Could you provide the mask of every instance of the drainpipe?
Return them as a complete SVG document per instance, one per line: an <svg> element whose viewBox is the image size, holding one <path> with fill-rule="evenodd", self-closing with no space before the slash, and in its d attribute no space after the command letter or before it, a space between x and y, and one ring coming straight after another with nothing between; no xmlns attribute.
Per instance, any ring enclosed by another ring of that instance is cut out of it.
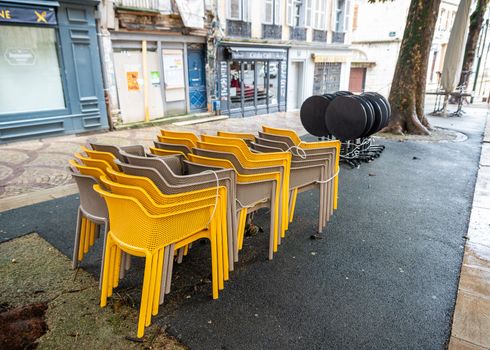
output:
<svg viewBox="0 0 490 350"><path fill-rule="evenodd" d="M107 34L102 33L103 28L102 27L101 18L102 8L103 6L101 1L97 10L99 12L99 16L97 16L96 22L97 38L99 50L99 58L102 72L103 84L104 97L106 106L106 115L108 122L109 130L113 131L114 127L111 116L111 111L109 87L109 82L108 82L106 65L104 59L106 53L105 51L103 37L107 35Z"/></svg>

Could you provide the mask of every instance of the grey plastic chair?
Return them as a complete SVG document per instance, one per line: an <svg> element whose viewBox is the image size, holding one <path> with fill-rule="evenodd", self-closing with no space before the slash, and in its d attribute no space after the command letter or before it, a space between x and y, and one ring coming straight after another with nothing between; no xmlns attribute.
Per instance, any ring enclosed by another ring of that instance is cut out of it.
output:
<svg viewBox="0 0 490 350"><path fill-rule="evenodd" d="M271 215L270 220L269 247L269 260L272 260L274 251L274 223L277 216L278 224L278 244L280 244L281 238L281 210L275 211L275 199L277 182L274 180L266 180L264 181L237 183L236 197L237 205L237 216L242 209L247 209L248 214L256 211L261 208L266 207L270 208ZM278 173L282 176L283 167L273 167L249 168L243 167L234 154L230 153L207 150L208 149L193 148L193 154L204 157L210 158L225 159L231 162L239 174L247 175L251 175L269 173ZM236 252L238 255L238 245L235 245ZM279 209L281 202L279 201ZM238 239L235 241L238 243Z"/></svg>
<svg viewBox="0 0 490 350"><path fill-rule="evenodd" d="M189 153L191 153L191 151L187 146L183 145L166 143L161 142L157 141L154 141L154 143L155 147L160 149L178 151L183 153L186 155Z"/></svg>
<svg viewBox="0 0 490 350"><path fill-rule="evenodd" d="M332 204L329 199L325 194L328 189L329 183L323 182L329 176L329 167L328 160L306 160L298 156L293 155L293 159L291 163L291 168L289 186L290 191L289 218L290 222L292 221L295 202L297 194L313 189L318 188L320 192L318 232L322 232L325 225L325 215L329 220L328 209ZM277 147L266 146L259 143L252 142L252 147L258 151L263 152L276 152L284 150ZM255 140L260 142L260 137ZM301 160L293 160L298 158Z"/></svg>
<svg viewBox="0 0 490 350"><path fill-rule="evenodd" d="M115 161L127 175L146 177L153 181L158 188L165 194L175 194L197 190L216 187L217 182L214 174L196 174L199 181L188 183L184 182L178 185L173 185L163 176L155 168L138 166L130 164L123 163L118 160ZM164 295L170 293L172 271L173 269L173 251L175 245L171 245L167 262L162 273L162 292L160 296L160 305L164 300ZM233 193L235 185L235 172L228 170L219 170L215 172L218 177L218 182L220 186L224 186ZM229 208L227 208L227 230L229 259L228 261L230 270L233 270L233 264L235 260L233 253L233 226L230 228L229 221L233 220L232 211L233 205ZM159 159L157 158L151 158L139 157L143 159ZM233 196L228 192L228 198ZM228 202L234 204L233 200ZM179 259L182 253L179 252ZM172 156L169 158L176 158Z"/></svg>
<svg viewBox="0 0 490 350"><path fill-rule="evenodd" d="M235 191L236 183L236 175L231 169L204 169L200 168L197 172L192 173L182 156L176 154L175 156L157 157L149 157L127 156L129 164L140 168L131 168L126 167L127 171L123 167L123 171L133 175L145 176L153 180L158 187L162 189L164 193L180 193L184 191L188 191L207 188L216 186L216 178L214 174L208 173L203 175L202 171L213 170L218 177L220 185L227 187L228 197L227 219L230 249L232 247L233 239L236 234L237 226L234 214L236 206L233 199L236 195ZM234 254L234 250L229 250L229 262L230 270L233 271L233 264L237 259ZM161 177L155 176L154 172L143 169L150 168L157 171ZM179 261L183 254L179 252ZM174 185L174 190L170 189ZM173 192L177 190L181 192Z"/></svg>
<svg viewBox="0 0 490 350"><path fill-rule="evenodd" d="M325 193L327 203L326 212L323 216L323 223L322 227L324 227L332 214L333 214L334 192L334 186L333 181L328 181L330 179L335 175L335 168L336 150L333 146L332 148L302 149L301 154L306 156L306 161L325 161L328 165L325 176L323 181L327 181L327 185ZM297 160L301 159L300 155L297 150L293 151L296 147L293 141L287 136L264 133L259 131L259 137L256 138L256 144L260 144L279 148L283 150L290 150L293 155L293 159Z"/></svg>
<svg viewBox="0 0 490 350"><path fill-rule="evenodd" d="M112 153L116 158L123 162L126 162L125 156L122 154L124 153L136 155L141 156L145 156L145 149L143 145L139 145L117 146L104 144L90 143L90 145L94 150L99 151Z"/></svg>

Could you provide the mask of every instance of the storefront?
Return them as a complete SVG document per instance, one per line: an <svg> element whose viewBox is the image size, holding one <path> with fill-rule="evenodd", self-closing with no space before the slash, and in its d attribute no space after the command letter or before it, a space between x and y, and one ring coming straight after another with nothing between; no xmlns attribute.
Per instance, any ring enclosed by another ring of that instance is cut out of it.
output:
<svg viewBox="0 0 490 350"><path fill-rule="evenodd" d="M125 124L206 111L207 105L205 70L205 37L160 35L154 34L111 32L114 71L118 102L120 121Z"/></svg>
<svg viewBox="0 0 490 350"><path fill-rule="evenodd" d="M0 142L7 142L21 138L90 131L107 128L108 124L105 105L94 15L98 1L91 0L39 1L15 1L0 1Z"/></svg>
<svg viewBox="0 0 490 350"><path fill-rule="evenodd" d="M221 46L218 51L219 63L219 89L222 113L228 114L232 117L243 117L286 110L287 57L288 53L287 48L271 47L229 46Z"/></svg>
<svg viewBox="0 0 490 350"><path fill-rule="evenodd" d="M306 47L294 47L289 50L288 96L288 110L292 110L299 109L303 101L310 96L315 95L320 95L341 90L347 90L349 87L349 79L351 50L342 48L321 49L317 49Z"/></svg>

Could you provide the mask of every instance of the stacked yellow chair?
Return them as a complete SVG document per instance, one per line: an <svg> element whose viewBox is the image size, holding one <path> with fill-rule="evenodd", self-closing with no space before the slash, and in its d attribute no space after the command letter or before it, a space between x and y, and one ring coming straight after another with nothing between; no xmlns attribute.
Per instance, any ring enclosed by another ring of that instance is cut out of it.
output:
<svg viewBox="0 0 490 350"><path fill-rule="evenodd" d="M296 146L306 151L312 151L319 150L327 148L334 148L336 151L336 157L335 161L336 167L335 169L336 171L334 179L334 203L333 205L334 209L337 209L338 199L338 176L339 168L340 152L340 148L341 144L339 140L322 141L314 142L308 142L302 141L295 131L287 129L275 128L267 126L262 126L262 130L265 132L282 136L288 136Z"/></svg>
<svg viewBox="0 0 490 350"><path fill-rule="evenodd" d="M112 154L105 152L99 152L83 148L88 157L79 154L75 154L78 161L71 160L70 165L84 175L92 176L104 183L105 189L98 185L93 188L106 199L111 225L108 234L103 264L101 306L106 306L107 298L112 295L113 288L117 287L120 275L122 253L146 257L144 281L138 326L138 338L144 335L144 327L151 323L151 315L158 314L158 305L163 302L163 294L170 291L171 266L173 261L173 255L170 251L186 246L197 239L208 238L211 242L212 272L212 282L213 298L218 298L218 290L223 289L225 280L229 279L228 264L226 209L226 187L218 187L184 193L177 195L165 195L147 178L129 176L119 171Z"/></svg>
<svg viewBox="0 0 490 350"><path fill-rule="evenodd" d="M158 135L159 140L164 142L176 144L180 143L189 147L194 147L228 153L233 153L243 167L248 168L282 167L279 186L280 188L279 198L280 212L276 213L279 221L278 235L274 240L274 247L273 252L277 252L277 246L285 235L289 222L288 218L289 188L289 174L291 162L291 154L286 152L281 152L265 154L259 154L251 152L246 142L238 138L205 135L201 135L201 142L195 134L188 132L165 130L161 130L161 134L165 136ZM247 213L247 209L242 209L239 216L239 228L238 230L240 237L238 237L239 249L241 249L243 242L243 235ZM214 166L221 164L225 167L235 167L231 164L218 162L207 159L205 165ZM203 162L203 160L188 153L187 158L192 161L199 162ZM248 134L249 139L252 140L251 135ZM271 251L268 258L272 258Z"/></svg>

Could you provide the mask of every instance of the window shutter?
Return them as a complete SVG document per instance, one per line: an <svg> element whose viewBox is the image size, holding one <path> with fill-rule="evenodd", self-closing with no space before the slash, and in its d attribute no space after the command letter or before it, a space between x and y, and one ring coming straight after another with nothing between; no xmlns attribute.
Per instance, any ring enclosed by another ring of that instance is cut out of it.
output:
<svg viewBox="0 0 490 350"><path fill-rule="evenodd" d="M281 5L281 0L274 0L274 9L275 13L274 20L274 24L279 25L281 25L281 8L280 3Z"/></svg>
<svg viewBox="0 0 490 350"><path fill-rule="evenodd" d="M351 2L350 0L346 0L345 5L344 14L344 26L343 30L344 32L348 32L349 31L350 23L350 2Z"/></svg>
<svg viewBox="0 0 490 350"><path fill-rule="evenodd" d="M289 26L293 26L294 24L294 0L287 0L287 23Z"/></svg>
<svg viewBox="0 0 490 350"><path fill-rule="evenodd" d="M307 27L311 27L312 9L312 1L314 0L305 0L305 26Z"/></svg>
<svg viewBox="0 0 490 350"><path fill-rule="evenodd" d="M242 17L241 19L242 21L249 22L250 16L249 0L240 0L241 2Z"/></svg>
<svg viewBox="0 0 490 350"><path fill-rule="evenodd" d="M264 7L263 23L268 24L273 24L273 0L264 0Z"/></svg>

